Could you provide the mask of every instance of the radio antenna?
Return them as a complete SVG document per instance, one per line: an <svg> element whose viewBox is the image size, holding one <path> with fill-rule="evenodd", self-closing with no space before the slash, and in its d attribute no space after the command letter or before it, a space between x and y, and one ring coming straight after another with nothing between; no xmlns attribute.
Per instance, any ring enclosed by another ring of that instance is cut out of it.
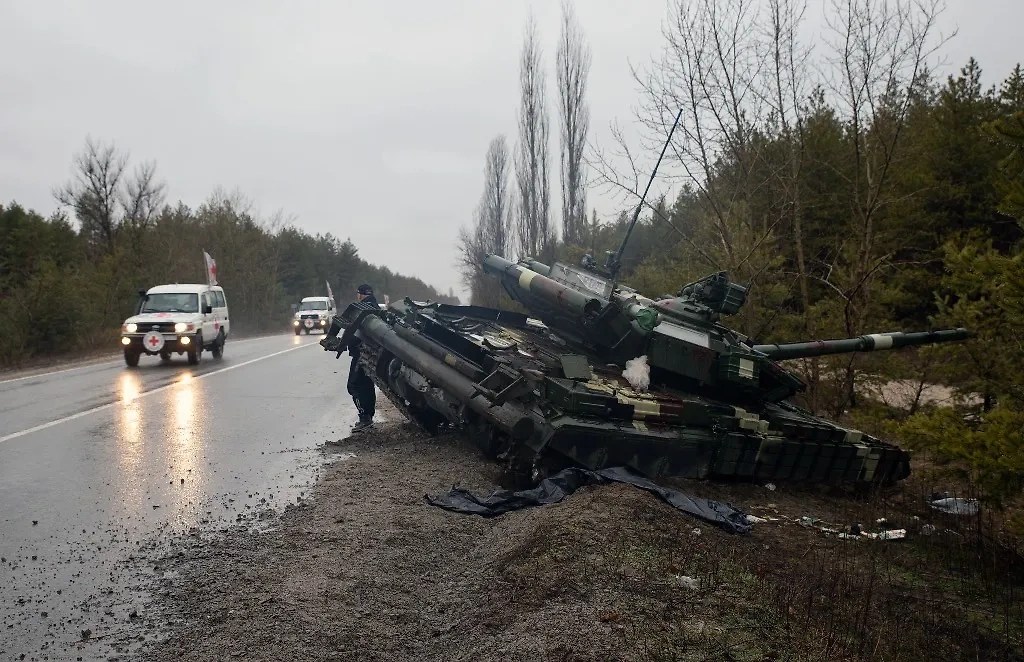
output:
<svg viewBox="0 0 1024 662"><path fill-rule="evenodd" d="M621 265L621 260L625 247L636 224L642 208L661 162L670 143L675 130L681 118L684 108L680 108L657 162L652 172L648 183L620 245L615 253L608 253L605 267L609 274L612 281L614 281Z"/></svg>

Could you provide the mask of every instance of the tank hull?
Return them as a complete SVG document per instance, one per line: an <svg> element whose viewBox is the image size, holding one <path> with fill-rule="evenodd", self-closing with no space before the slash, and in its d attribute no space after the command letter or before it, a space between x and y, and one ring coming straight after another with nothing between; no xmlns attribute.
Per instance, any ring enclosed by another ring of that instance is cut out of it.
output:
<svg viewBox="0 0 1024 662"><path fill-rule="evenodd" d="M393 303L389 310L366 314L355 304L341 314L337 324L361 339L360 362L377 387L405 416L431 434L454 428L465 431L487 456L503 462L510 473L533 480L569 464L594 469L623 465L654 480L665 477L843 484L886 484L906 478L910 474L909 455L895 445L812 415L786 402L728 401L654 382L646 389L633 388L618 365L608 364L555 334L540 321L502 311L471 307L422 306L408 301Z"/></svg>

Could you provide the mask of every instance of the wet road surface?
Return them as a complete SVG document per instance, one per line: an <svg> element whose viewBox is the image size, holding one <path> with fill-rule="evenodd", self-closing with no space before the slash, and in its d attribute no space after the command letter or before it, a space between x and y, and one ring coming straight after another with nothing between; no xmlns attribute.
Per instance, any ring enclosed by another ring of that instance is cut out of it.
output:
<svg viewBox="0 0 1024 662"><path fill-rule="evenodd" d="M115 654L103 642L123 644L144 634L132 626L146 606L140 571L149 552L191 528L213 529L271 514L300 499L323 465L317 445L345 436L356 416L345 387L348 357L337 360L317 345L320 335L300 336L289 334L228 343L221 361L205 353L199 366L189 366L183 355L164 365L155 357L144 357L134 370L119 360L0 381L0 587L0 660L106 660Z"/></svg>

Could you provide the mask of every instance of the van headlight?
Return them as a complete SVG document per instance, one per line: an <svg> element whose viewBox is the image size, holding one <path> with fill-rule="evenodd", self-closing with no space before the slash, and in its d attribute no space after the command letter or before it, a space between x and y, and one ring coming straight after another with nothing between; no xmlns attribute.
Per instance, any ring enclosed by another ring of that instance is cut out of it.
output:
<svg viewBox="0 0 1024 662"><path fill-rule="evenodd" d="M136 323L127 323L129 324L125 324L124 328L127 333L132 333L136 332L138 327Z"/></svg>
<svg viewBox="0 0 1024 662"><path fill-rule="evenodd" d="M179 323L181 322L175 324L174 329L176 333L181 333L194 330L194 324Z"/></svg>

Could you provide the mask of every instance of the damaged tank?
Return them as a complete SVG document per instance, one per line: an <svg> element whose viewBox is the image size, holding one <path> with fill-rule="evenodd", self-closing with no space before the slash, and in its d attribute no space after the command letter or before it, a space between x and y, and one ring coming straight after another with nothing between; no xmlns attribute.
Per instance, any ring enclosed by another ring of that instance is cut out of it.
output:
<svg viewBox="0 0 1024 662"><path fill-rule="evenodd" d="M511 484L531 483L571 464L593 471L623 465L646 477L722 478L880 485L904 479L910 474L909 455L898 446L822 418L795 405L790 399L807 387L796 373L783 367L778 361L831 354L883 350L967 339L966 328L870 334L854 338L781 344L759 344L723 324L720 318L738 313L746 301L748 287L731 281L724 270L685 285L674 295L653 300L616 281L623 253L684 110L680 108L618 250L608 254L603 269L587 254L579 267L557 262L549 266L528 256L514 263L498 255L485 255L482 266L527 313L473 306L457 306L404 299L382 310L355 302L335 317L321 345L340 356L353 336L362 340L359 361L376 386L410 419L431 433L452 428L464 429L487 455L505 462Z"/></svg>
<svg viewBox="0 0 1024 662"><path fill-rule="evenodd" d="M594 470L623 465L647 477L732 478L779 481L877 484L898 481L910 475L909 455L896 445L816 416L789 401L807 385L778 361L831 354L882 350L967 339L967 329L877 333L852 338L783 344L758 344L722 323L722 317L736 314L746 302L747 289L720 271L682 287L676 295L654 300L618 282L587 255L579 267L557 262L550 266L528 257L514 263L498 255L486 255L482 265L529 314L470 305L459 306L407 299L393 302L385 310L353 303L335 318L321 345L339 356L354 335L361 339L360 361L380 391L411 420L432 434L452 428L464 429L487 455L506 464L514 483L533 482L570 464Z"/></svg>

